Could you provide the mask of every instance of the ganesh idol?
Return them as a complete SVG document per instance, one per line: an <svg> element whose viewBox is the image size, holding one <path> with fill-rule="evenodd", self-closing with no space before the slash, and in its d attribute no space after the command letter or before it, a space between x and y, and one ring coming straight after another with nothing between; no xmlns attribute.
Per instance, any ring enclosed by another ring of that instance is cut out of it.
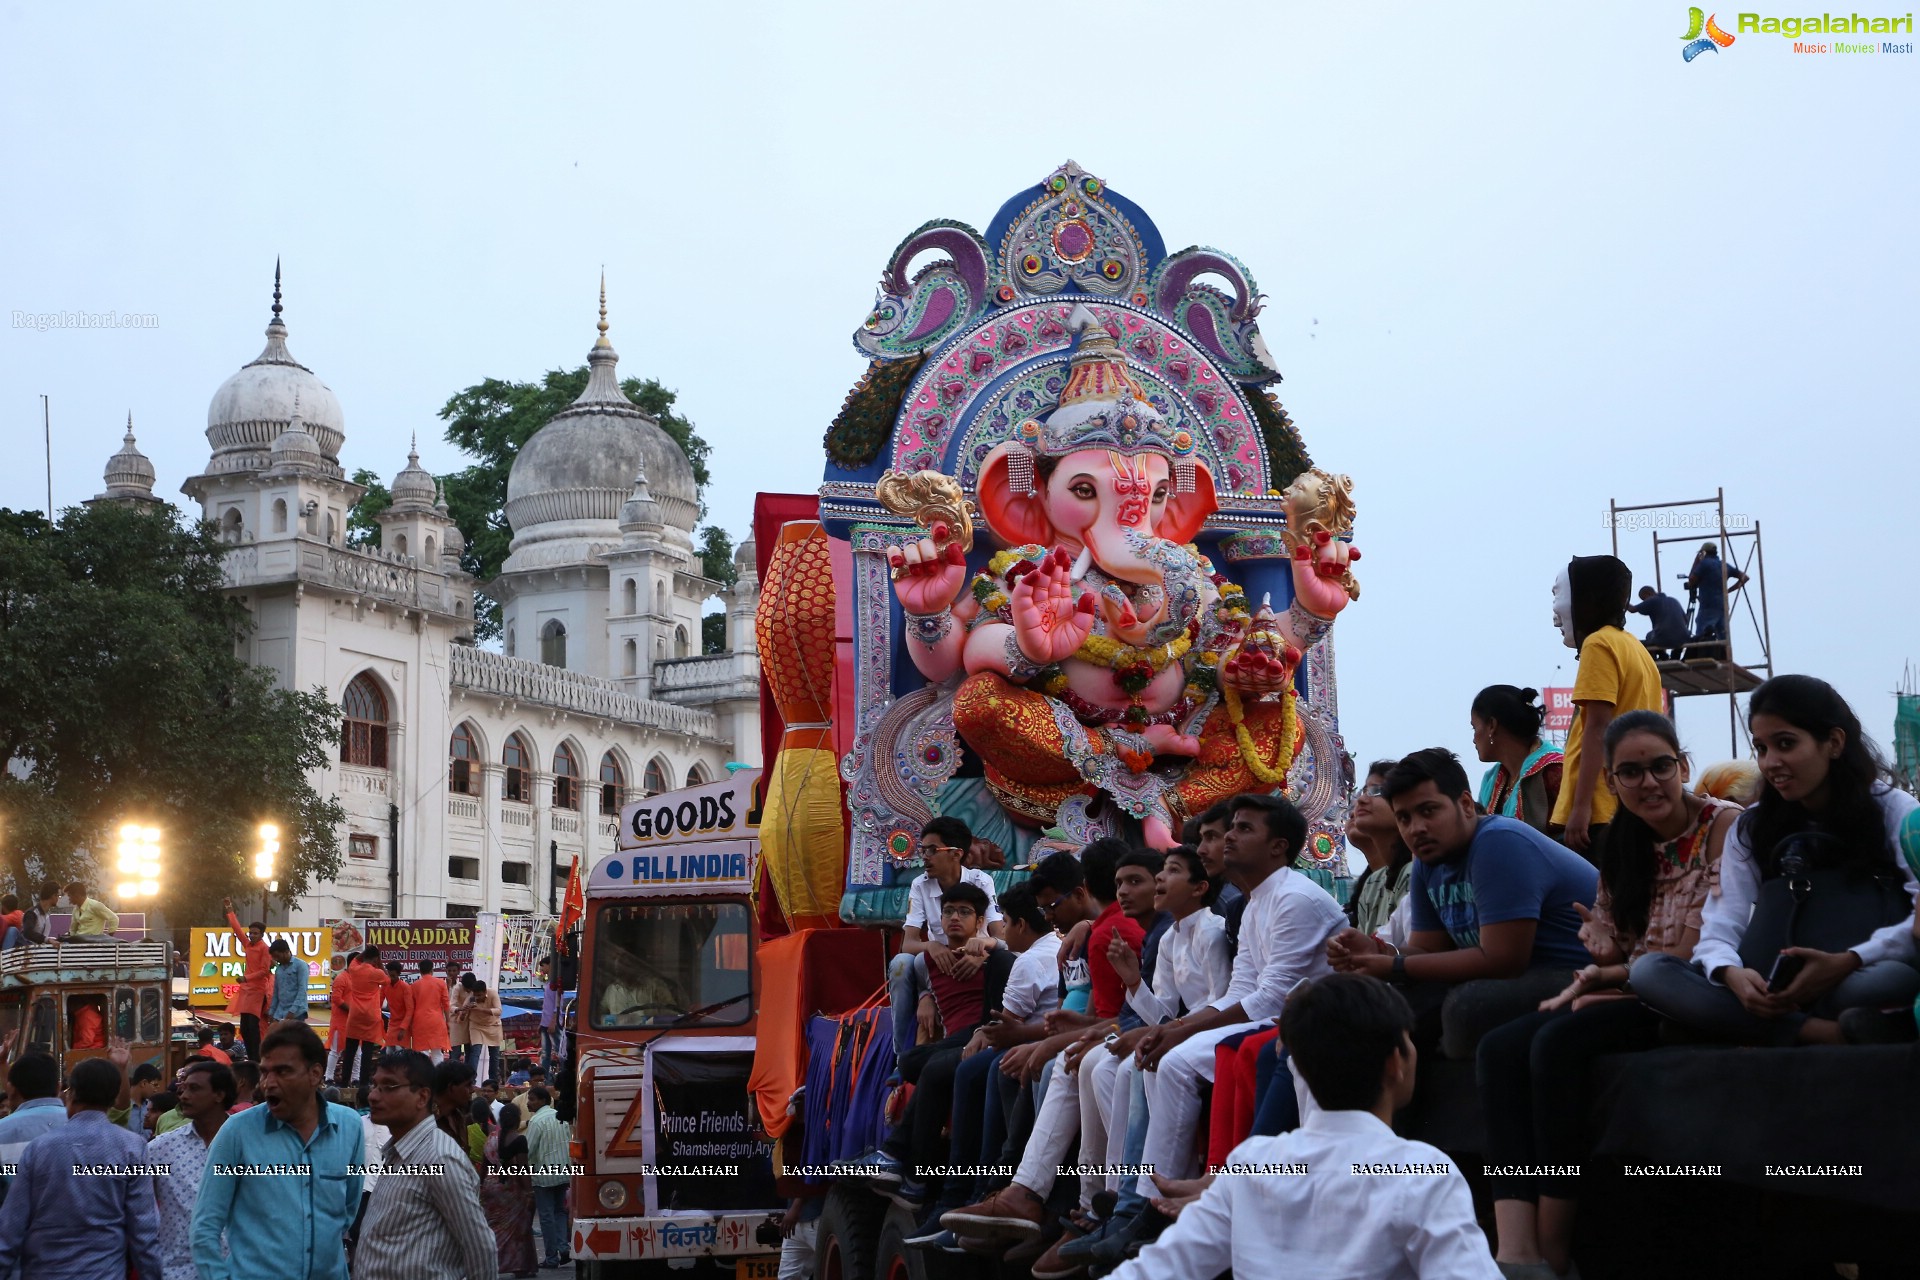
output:
<svg viewBox="0 0 1920 1280"><path fill-rule="evenodd" d="M1148 844L1169 848L1186 819L1239 791L1281 792L1303 736L1295 686L1296 666L1358 592L1349 564L1361 554L1348 541L1353 511L1348 479L1309 469L1284 494L1294 599L1282 609L1248 599L1192 542L1217 505L1213 478L1190 432L1174 427L1151 405L1110 333L1084 305L1068 321L1077 339L1059 404L1045 419L1027 418L986 459L977 477L978 513L1005 548L969 578L960 525L968 514L926 521L928 536L890 552L895 592L906 616L906 650L930 682L960 680L951 705L954 727L983 762L986 779L1004 808L1042 826L1077 796L1104 795L1141 823Z"/></svg>

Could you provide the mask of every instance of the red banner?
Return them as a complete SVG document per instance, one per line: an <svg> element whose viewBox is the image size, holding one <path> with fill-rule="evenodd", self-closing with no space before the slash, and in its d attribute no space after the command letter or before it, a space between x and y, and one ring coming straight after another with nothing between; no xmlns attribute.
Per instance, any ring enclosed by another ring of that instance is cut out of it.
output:
<svg viewBox="0 0 1920 1280"><path fill-rule="evenodd" d="M1570 730L1575 710L1572 687L1547 687L1542 692L1545 711L1544 732L1555 735L1566 735Z"/></svg>

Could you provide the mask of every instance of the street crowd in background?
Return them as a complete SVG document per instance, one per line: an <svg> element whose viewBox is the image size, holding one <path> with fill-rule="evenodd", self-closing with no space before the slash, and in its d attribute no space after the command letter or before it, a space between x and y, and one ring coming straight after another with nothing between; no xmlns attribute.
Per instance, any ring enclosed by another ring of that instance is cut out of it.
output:
<svg viewBox="0 0 1920 1280"><path fill-rule="evenodd" d="M127 1044L100 1031L105 1055L77 1060L64 1080L54 1057L4 1041L6 1113L0 1120L0 1280L251 1280L255 1277L331 1280L454 1280L531 1275L569 1260L570 1125L555 1110L548 1063L502 1058L499 996L477 977L449 964L444 981L427 961L411 983L371 945L354 954L333 985L328 1042L307 1025L309 968L281 941L265 943L263 922L243 927L227 902L228 925L243 941L245 971L229 1007L241 1027L200 1028L197 1047L170 1081L154 1063L130 1064ZM75 903L75 937L86 914L83 885Z"/></svg>
<svg viewBox="0 0 1920 1280"><path fill-rule="evenodd" d="M901 949L889 972L897 1085L914 1086L881 1143L851 1171L919 1220L908 1247L1004 1257L1042 1280L1111 1273L1126 1280L1183 1280L1216 1274L1549 1279L1569 1276L1595 1059L1680 1041L1785 1046L1914 1040L1920 804L1898 789L1851 708L1822 679L1780 675L1752 692L1748 724L1755 759L1696 769L1667 715L1655 651L1724 636L1724 570L1695 564L1704 628L1635 638L1624 630L1632 575L1614 556L1575 557L1555 587L1555 620L1578 657L1573 721L1563 749L1545 742L1537 691L1504 684L1481 690L1467 708L1484 774L1476 788L1453 753L1436 747L1378 760L1365 771L1345 832L1367 867L1342 906L1308 871L1305 817L1276 795L1238 794L1190 820L1173 850L1147 850L1111 837L1046 857L997 897L965 823L943 815L924 825ZM1460 1172L1439 1149L1397 1136L1392 1122L1413 1097L1416 1061L1431 1054L1475 1064L1486 1124L1493 1244ZM825 1184L788 1207L781 1276L811 1275ZM1833 907L1795 920L1792 886L1812 879Z"/></svg>

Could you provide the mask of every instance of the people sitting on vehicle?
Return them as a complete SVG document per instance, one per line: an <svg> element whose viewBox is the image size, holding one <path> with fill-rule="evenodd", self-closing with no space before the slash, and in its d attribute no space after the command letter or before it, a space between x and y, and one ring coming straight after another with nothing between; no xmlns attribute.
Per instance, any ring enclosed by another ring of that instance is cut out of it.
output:
<svg viewBox="0 0 1920 1280"><path fill-rule="evenodd" d="M1092 1086L1101 1103L1107 1139L1105 1151L1083 1151L1083 1164L1106 1166L1110 1170L1139 1165L1143 1159L1150 1117L1136 1051L1148 1028L1171 1022L1207 1006L1224 995L1231 981L1233 961L1227 947L1223 918L1208 909L1215 887L1193 845L1181 845L1167 852L1155 883L1155 905L1173 921L1154 952L1151 975L1116 948L1110 956L1128 990L1127 1003L1142 1025L1109 1041L1096 1065ZM1105 1260L1098 1246L1125 1233L1146 1204L1137 1178L1111 1173L1103 1182L1116 1195L1111 1212L1086 1230L1069 1230L1035 1266L1036 1273ZM1089 1201L1083 1179L1083 1205Z"/></svg>
<svg viewBox="0 0 1920 1280"><path fill-rule="evenodd" d="M1480 691L1471 704L1470 717L1477 757L1491 766L1481 779L1477 801L1485 812L1521 821L1546 833L1563 781L1563 756L1559 749L1544 741L1540 733L1545 714L1536 689L1494 684Z"/></svg>
<svg viewBox="0 0 1920 1280"><path fill-rule="evenodd" d="M1364 933L1375 936L1385 930L1411 886L1413 855L1400 835L1392 810L1382 795L1385 778L1397 760L1378 760L1369 767L1363 785L1356 794L1344 829L1349 845L1362 853L1368 867L1350 889L1347 911L1351 925Z"/></svg>
<svg viewBox="0 0 1920 1280"><path fill-rule="evenodd" d="M1621 803L1600 850L1599 887L1591 913L1582 908L1581 939L1593 959L1566 989L1533 1012L1490 1031L1480 1042L1477 1059L1490 1162L1494 1170L1577 1168L1588 1153L1585 1135L1594 1061L1601 1054L1651 1049L1659 1042L1660 1017L1624 988L1630 963L1651 952L1688 960L1699 937L1702 909L1717 881L1718 859L1739 807L1688 793L1688 765L1671 720L1651 712L1633 711L1612 720L1606 736L1607 783ZM1578 1177L1500 1175L1489 1178L1497 1221L1498 1259L1513 1277L1548 1280L1569 1271Z"/></svg>
<svg viewBox="0 0 1920 1280"><path fill-rule="evenodd" d="M1230 803L1223 800L1189 822L1184 833L1184 842L1195 848L1210 881L1216 888L1210 909L1222 918L1230 958L1236 948L1240 921L1245 908L1245 890L1225 864L1225 835L1231 820Z"/></svg>
<svg viewBox="0 0 1920 1280"><path fill-rule="evenodd" d="M920 999L915 1015L920 1041L899 1059L898 1070L904 1080L916 1086L904 1114L871 1163L873 1184L897 1202L917 1212L938 1196L943 1182L939 1169L946 1164L949 1148L942 1136L952 1111L955 1075L965 1048L992 1011L1002 1007L1005 987L1014 962L1010 950L999 946L989 951L979 969L962 977L933 968L925 975L929 990ZM945 890L939 907L943 934L957 951L980 932L987 907L986 894L975 885L960 882Z"/></svg>
<svg viewBox="0 0 1920 1280"><path fill-rule="evenodd" d="M949 1122L951 1167L982 1169L1013 1162L1003 1158L1019 1084L996 1069L1002 1053L1012 1046L1045 1038L1045 1016L1060 1006L1059 952L1062 940L1038 907L1031 881L1011 886L999 900L1007 926L1005 941L1014 958L998 1012L989 1008L986 1022L976 1029L963 1049L954 1080L954 1100ZM977 1175L944 1181L935 1209L942 1212L995 1191L1001 1182ZM935 1242L915 1237L922 1245Z"/></svg>
<svg viewBox="0 0 1920 1280"><path fill-rule="evenodd" d="M1658 669L1644 646L1623 630L1632 574L1625 564L1611 555L1575 557L1554 583L1554 615L1565 645L1580 657L1572 697L1575 708L1564 750L1565 776L1553 809L1549 832L1589 859L1614 808L1613 796L1600 783L1606 725L1613 717L1634 709L1663 711L1664 695Z"/></svg>
<svg viewBox="0 0 1920 1280"><path fill-rule="evenodd" d="M1151 1245L1111 1274L1115 1280L1189 1280L1227 1272L1246 1277L1349 1276L1380 1280L1496 1280L1500 1275L1474 1216L1468 1183L1444 1153L1429 1145L1399 1138L1390 1127L1395 1114L1413 1095L1417 1054L1411 1035L1415 1019L1403 996L1381 982L1359 975L1332 975L1313 981L1286 1001L1280 1034L1318 1106L1299 1129L1278 1137L1252 1137L1230 1152L1226 1171ZM1354 1176L1360 1170L1377 1168L1382 1176Z"/></svg>
<svg viewBox="0 0 1920 1280"><path fill-rule="evenodd" d="M1409 998L1420 1017L1419 1041L1439 1045L1446 1058L1470 1060L1484 1032L1532 1010L1570 984L1575 971L1592 962L1578 935L1582 921L1575 907L1592 905L1597 884L1596 868L1560 844L1512 819L1480 815L1458 758L1443 748L1430 748L1407 755L1387 775L1383 793L1416 860L1409 896L1412 934L1400 951L1355 929L1345 929L1328 944L1328 958L1334 968L1411 984Z"/></svg>
<svg viewBox="0 0 1920 1280"><path fill-rule="evenodd" d="M979 971L987 955L1004 933L1003 919L995 899L995 887L990 873L962 863L973 843L973 834L962 819L944 814L924 824L918 846L924 869L910 884L901 950L889 964L889 987L896 1055L903 1056L915 1043L915 1015L920 995L927 989L915 975L926 971L926 965L916 965L914 957L924 953L930 966L947 976L971 977ZM941 898L947 890L962 882L973 884L988 898L983 930L967 949L950 947L941 922Z"/></svg>
<svg viewBox="0 0 1920 1280"><path fill-rule="evenodd" d="M83 882L75 881L67 885L65 890L71 910L71 920L68 937L74 939L113 939L119 927L119 916L103 903L89 895L87 887Z"/></svg>
<svg viewBox="0 0 1920 1280"><path fill-rule="evenodd" d="M941 1225L963 1237L1038 1236L1046 1220L1045 1201L1079 1134L1078 1055L1069 1064L1065 1052L1076 1044L1097 1044L1115 1025L1124 989L1107 953L1109 942L1115 935L1135 951L1144 943L1144 930L1121 913L1114 888L1120 860L1131 850L1123 840L1104 838L1088 844L1077 861L1070 853L1053 853L1034 870L1036 901L1057 927L1071 928L1082 920L1092 919L1083 957L1090 994L1089 1013L1078 1015L1065 1008L1047 1016L1048 1038L1008 1049L999 1064L1003 1073L1030 1081L1046 1075L1045 1092L1012 1184L981 1201L942 1215ZM1074 975L1070 966L1066 980L1070 988Z"/></svg>
<svg viewBox="0 0 1920 1280"><path fill-rule="evenodd" d="M1639 588L1637 603L1627 605L1628 611L1646 616L1652 624L1642 641L1656 661L1677 659L1688 640L1688 626L1685 607L1676 599L1649 586Z"/></svg>
<svg viewBox="0 0 1920 1280"><path fill-rule="evenodd" d="M1225 992L1195 1012L1148 1030L1135 1052L1146 1077L1148 1127L1142 1161L1168 1178L1186 1178L1199 1171L1196 1156L1202 1085L1215 1079L1216 1046L1231 1035L1266 1030L1295 986L1327 972L1326 942L1345 925L1345 916L1326 889L1290 866L1306 843L1307 821L1285 798L1243 793L1230 801L1232 818L1225 837L1225 860L1248 894L1230 981ZM1148 1206L1105 1245L1122 1248L1133 1241L1149 1239L1166 1225L1165 1217ZM1149 1174L1135 1183L1143 1198L1157 1191Z"/></svg>
<svg viewBox="0 0 1920 1280"><path fill-rule="evenodd" d="M7 893L0 896L0 950L11 949L24 943L26 937L21 931L24 916L17 894Z"/></svg>
<svg viewBox="0 0 1920 1280"><path fill-rule="evenodd" d="M1910 1010L1920 985L1914 928L1915 865L1920 863L1920 801L1890 785L1887 767L1845 700L1826 682L1806 675L1783 675L1764 682L1750 696L1748 727L1764 782L1758 800L1736 822L1720 863L1719 893L1708 901L1691 961L1660 952L1646 954L1631 967L1632 986L1650 1006L1698 1034L1719 1040L1780 1045L1869 1041L1908 1034L1910 1016L1883 1017L1887 1010ZM1809 885L1826 905L1813 911L1796 910L1795 884Z"/></svg>
<svg viewBox="0 0 1920 1280"><path fill-rule="evenodd" d="M77 1050L108 1048L104 999L98 996L77 996L69 999L70 1048ZM204 1032L210 1041L212 1032Z"/></svg>
<svg viewBox="0 0 1920 1280"><path fill-rule="evenodd" d="M36 904L23 913L21 929L27 943L35 945L47 943L50 938L50 917L58 906L59 890L54 881L46 881L41 884L36 895Z"/></svg>

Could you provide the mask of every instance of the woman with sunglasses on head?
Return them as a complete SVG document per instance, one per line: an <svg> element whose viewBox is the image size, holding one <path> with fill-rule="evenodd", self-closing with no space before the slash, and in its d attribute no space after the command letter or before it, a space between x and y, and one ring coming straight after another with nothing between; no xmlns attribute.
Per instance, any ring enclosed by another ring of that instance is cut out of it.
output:
<svg viewBox="0 0 1920 1280"><path fill-rule="evenodd" d="M1657 1044L1660 1017L1627 990L1629 964L1642 955L1666 955L1685 962L1699 938L1703 907L1716 885L1719 860L1739 807L1686 790L1688 770L1672 721L1654 712L1635 709L1610 721L1605 737L1605 781L1620 804L1599 848L1599 889L1592 911L1575 904L1584 921L1579 936L1595 962L1579 971L1571 985L1536 1012L1489 1032L1479 1045L1477 1065L1486 1118L1498 1241L1497 1263L1508 1277L1541 1280L1566 1273L1569 1264L1578 1176L1537 1178L1499 1173L1504 1168L1577 1166L1586 1153L1585 1126L1592 1062L1602 1054L1650 1049Z"/></svg>
<svg viewBox="0 0 1920 1280"><path fill-rule="evenodd" d="M1920 989L1914 929L1915 866L1920 864L1920 801L1890 785L1887 769L1849 706L1827 682L1805 675L1782 675L1762 683L1749 700L1749 729L1763 781L1758 800L1741 817L1728 843L1720 891L1708 904L1692 962L1652 954L1633 964L1632 983L1649 1005L1701 1035L1734 1042L1783 1045L1888 1038L1889 1024L1879 1011L1910 1008Z"/></svg>
<svg viewBox="0 0 1920 1280"><path fill-rule="evenodd" d="M1539 704L1538 690L1495 684L1482 690L1471 703L1470 720L1477 757L1492 766L1483 776L1476 800L1489 815L1514 818L1546 834L1562 783L1564 763L1562 752L1540 738L1546 710Z"/></svg>
<svg viewBox="0 0 1920 1280"><path fill-rule="evenodd" d="M1363 853L1368 867L1351 889L1347 912L1352 926L1371 936L1385 930L1397 907L1403 902L1411 885L1412 853L1400 836L1397 821L1380 792L1387 773L1398 761L1381 759L1370 766L1362 789L1356 795L1345 827L1349 843Z"/></svg>

